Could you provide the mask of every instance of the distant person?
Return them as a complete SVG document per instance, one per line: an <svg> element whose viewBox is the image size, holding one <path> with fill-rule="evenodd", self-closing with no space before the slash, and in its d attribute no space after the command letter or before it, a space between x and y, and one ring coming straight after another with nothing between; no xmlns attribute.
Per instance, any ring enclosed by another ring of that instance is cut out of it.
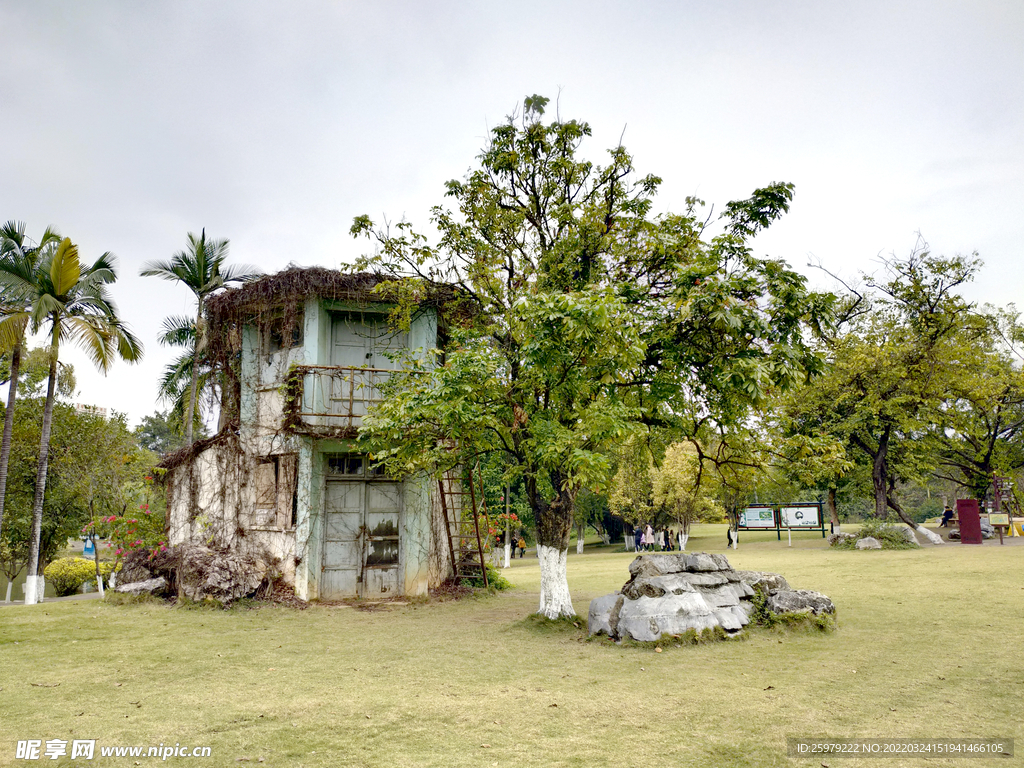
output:
<svg viewBox="0 0 1024 768"><path fill-rule="evenodd" d="M526 544L525 539L521 534L518 540L517 547L519 551L519 555L520 559L523 559L525 552L526 548Z"/></svg>
<svg viewBox="0 0 1024 768"><path fill-rule="evenodd" d="M657 533L657 543L659 551L664 551L665 547L665 537L663 529L659 529Z"/></svg>
<svg viewBox="0 0 1024 768"><path fill-rule="evenodd" d="M654 534L652 526L649 524L645 526L644 537L645 550L649 551L653 550L654 542Z"/></svg>
<svg viewBox="0 0 1024 768"><path fill-rule="evenodd" d="M947 504L944 509L941 522L939 527L948 527L954 516L954 512Z"/></svg>
<svg viewBox="0 0 1024 768"><path fill-rule="evenodd" d="M643 533L640 527L637 527L634 532L635 550L637 551L641 551L643 546Z"/></svg>
<svg viewBox="0 0 1024 768"><path fill-rule="evenodd" d="M667 528L665 532L666 536L666 541L667 551L673 551L673 540L674 534L672 530Z"/></svg>

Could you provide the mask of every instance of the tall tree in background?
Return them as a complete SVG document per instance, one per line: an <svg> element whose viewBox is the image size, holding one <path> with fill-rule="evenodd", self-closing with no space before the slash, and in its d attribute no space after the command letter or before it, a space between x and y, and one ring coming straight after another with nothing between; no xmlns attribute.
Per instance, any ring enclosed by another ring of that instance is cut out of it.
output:
<svg viewBox="0 0 1024 768"><path fill-rule="evenodd" d="M510 467L506 480L523 479L536 522L541 573L540 613L549 618L575 615L566 578L566 557L577 495L583 487L604 487L611 468L608 452L631 434L659 425L688 430L701 421L742 419L769 389L791 385L818 366L804 342L804 322L821 308L804 287L804 279L781 262L753 258L748 240L788 210L793 186L776 183L724 208L722 232L706 242L696 199L684 214L651 215L652 199L661 181L652 175L635 180L632 159L621 145L610 150L607 166L580 159L577 152L591 128L578 120L542 122L547 98L526 98L522 112L493 129L475 171L446 187L458 210L436 207L432 216L441 238L435 248L405 222L382 230L364 216L356 219L352 232L375 241L377 251L354 268L377 270L394 279L380 288L400 305L396 317L408 316L429 289L453 290L470 311L450 318L450 345L442 362L390 379L385 398L363 422L362 443L396 473L430 470L492 452L504 453Z"/></svg>
<svg viewBox="0 0 1024 768"><path fill-rule="evenodd" d="M886 519L891 508L903 522L937 544L942 539L915 522L899 503L898 488L902 482L920 480L934 469L935 454L925 439L955 382L973 375L961 351L980 342L985 326L957 290L973 277L980 263L975 257L934 257L921 242L908 257L887 260L884 279L866 278L870 311L860 314L845 331L830 342L830 369L791 400L790 422L804 424L804 432L812 431L845 443L850 458L858 457L870 466L876 517Z"/></svg>
<svg viewBox="0 0 1024 768"><path fill-rule="evenodd" d="M14 411L17 396L19 375L22 355L25 343L25 333L29 323L27 296L20 288L0 285L0 349L10 353L9 391L2 440L0 444L0 532L3 523ZM23 222L8 221L0 230L0 260L9 263L13 269L23 273L32 273L40 256L40 251L59 242L61 236L51 227L47 228L38 242L33 244L25 235L25 226Z"/></svg>
<svg viewBox="0 0 1024 768"><path fill-rule="evenodd" d="M998 310L988 307L981 317L987 322L978 337L965 339L955 354L963 374L953 378L939 408L933 412L934 427L929 431L929 443L939 456L934 476L953 482L967 490L973 498L983 501L990 490L994 474L1009 475L1024 466L1024 377L1020 365L1024 329L1016 310Z"/></svg>
<svg viewBox="0 0 1024 768"><path fill-rule="evenodd" d="M691 523L724 519L725 511L712 497L708 489L709 483L704 481L696 448L691 443L672 443L667 447L664 459L653 475L653 496L655 504L661 507L681 525L679 540L680 549L684 549L689 536Z"/></svg>
<svg viewBox="0 0 1024 768"><path fill-rule="evenodd" d="M196 297L197 304L195 321L193 326L192 363L188 368L189 382L189 395L184 417L186 446L193 443L193 426L196 409L199 380L197 359L203 353L206 343L206 333L203 313L206 301L216 291L233 282L245 282L257 276L258 272L255 267L243 265L225 266L229 245L228 239L206 239L204 228L198 238L192 233L188 233L188 249L175 253L170 260L148 262L139 273L143 276L153 276L185 285ZM165 328L165 339L169 332Z"/></svg>
<svg viewBox="0 0 1024 768"><path fill-rule="evenodd" d="M25 604L32 604L42 597L38 574L40 534L49 454L49 446L60 344L70 340L80 345L101 371L106 372L117 357L132 362L142 359L142 345L118 317L115 305L109 296L107 286L116 281L115 258L106 252L90 266L83 266L79 258L78 249L67 237L47 249L33 269L27 270L15 263L0 261L0 284L20 293L28 300L31 327L34 332L45 329L50 340L49 372L38 459Z"/></svg>

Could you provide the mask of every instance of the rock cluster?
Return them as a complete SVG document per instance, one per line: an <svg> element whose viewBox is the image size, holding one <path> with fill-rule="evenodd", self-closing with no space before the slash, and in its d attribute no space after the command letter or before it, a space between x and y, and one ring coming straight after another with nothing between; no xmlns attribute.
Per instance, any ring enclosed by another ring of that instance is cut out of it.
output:
<svg viewBox="0 0 1024 768"><path fill-rule="evenodd" d="M700 553L664 553L638 556L629 566L631 576L620 592L597 598L591 602L588 623L590 634L606 634L615 639L630 639L638 641L656 641L664 635L679 635L691 629L697 632L720 627L730 634L738 632L750 622L756 590L766 595L766 608L775 613L811 612L817 614L834 612L832 601L821 593L792 589L782 576L770 573L733 570L724 555Z"/></svg>
<svg viewBox="0 0 1024 768"><path fill-rule="evenodd" d="M262 557L230 550L195 546L179 546L148 555L144 551L129 559L122 570L122 579L128 582L118 587L117 591L136 595L146 593L162 596L178 595L194 601L213 600L226 604L255 593L265 581L274 578L274 564Z"/></svg>

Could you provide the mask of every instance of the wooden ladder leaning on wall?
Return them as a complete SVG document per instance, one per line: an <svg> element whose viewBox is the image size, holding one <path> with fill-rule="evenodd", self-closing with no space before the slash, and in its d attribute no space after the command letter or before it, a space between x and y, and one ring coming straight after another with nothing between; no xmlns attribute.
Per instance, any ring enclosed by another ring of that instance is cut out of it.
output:
<svg viewBox="0 0 1024 768"><path fill-rule="evenodd" d="M483 543L479 523L482 517L486 536L488 521L481 476L479 490L475 486L473 469L465 470L469 490L464 490L461 467L443 472L438 481L442 511L445 519L454 578L456 582L462 579L482 579L484 586L488 585ZM468 496L469 508L465 503Z"/></svg>

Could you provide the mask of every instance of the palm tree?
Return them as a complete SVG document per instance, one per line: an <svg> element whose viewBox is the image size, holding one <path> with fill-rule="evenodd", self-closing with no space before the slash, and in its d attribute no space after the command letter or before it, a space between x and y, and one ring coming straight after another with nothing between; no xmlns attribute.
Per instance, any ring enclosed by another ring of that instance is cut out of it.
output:
<svg viewBox="0 0 1024 768"><path fill-rule="evenodd" d="M170 422L179 425L185 425L194 366L198 367L195 376L197 380L197 407L192 420L193 428L202 423L200 402L205 392L212 387L213 383L210 367L197 357L195 350L196 335L195 331L196 323L195 318L177 315L165 318L162 335L157 338L161 345L181 348L183 350L173 361L166 366L159 382L159 396L171 404Z"/></svg>
<svg viewBox="0 0 1024 768"><path fill-rule="evenodd" d="M139 273L143 276L154 276L183 284L191 290L197 299L197 308L194 329L195 340L192 354L194 358L200 356L206 347L206 332L203 315L205 304L208 297L221 288L232 282L246 282L258 276L259 272L255 267L244 265L225 267L224 263L228 253L228 240L206 239L204 229L198 238L192 233L188 233L188 249L175 254L170 260L147 262ZM191 445L199 379L198 365L194 362L189 366L189 398L184 418L186 432L185 439L186 445Z"/></svg>
<svg viewBox="0 0 1024 768"><path fill-rule="evenodd" d="M28 319L34 333L44 328L50 337L49 372L38 459L25 602L32 605L41 598L41 580L38 573L43 503L48 468L49 446L60 343L71 340L81 346L101 371L106 372L117 357L132 362L142 359L142 345L117 315L116 308L105 287L116 281L115 257L105 252L93 265L82 267L77 248L67 237L55 245L50 245L29 272L16 265L0 260L0 284L24 298L28 308Z"/></svg>
<svg viewBox="0 0 1024 768"><path fill-rule="evenodd" d="M25 333L29 318L25 297L20 291L6 289L0 295L0 348L11 353L9 388L2 440L0 444L0 531L2 529L13 423L21 360L25 339ZM28 273L33 272L41 251L60 240L60 235L49 226L38 243L33 246L25 235L25 226L23 222L8 221L0 230L0 259L6 261L15 269Z"/></svg>

